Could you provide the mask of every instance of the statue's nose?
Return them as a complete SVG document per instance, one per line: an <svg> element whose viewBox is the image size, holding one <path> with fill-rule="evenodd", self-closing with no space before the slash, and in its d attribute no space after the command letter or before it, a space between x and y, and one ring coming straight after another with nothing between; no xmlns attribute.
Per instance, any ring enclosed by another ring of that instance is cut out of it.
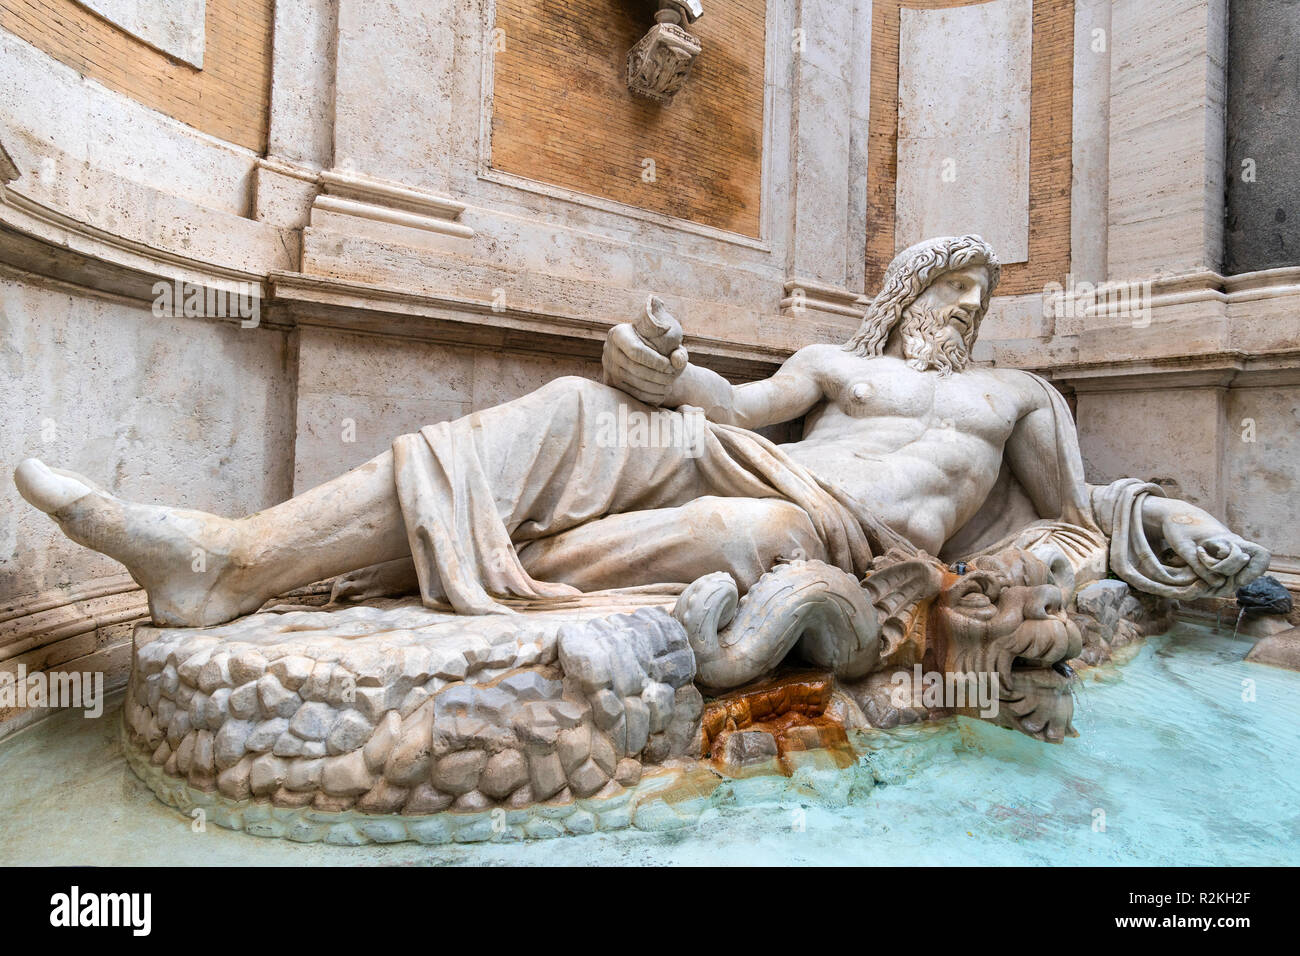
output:
<svg viewBox="0 0 1300 956"><path fill-rule="evenodd" d="M1053 584L1030 587L1025 606L1025 615L1026 619L1041 620L1046 619L1061 612L1064 604L1060 588Z"/></svg>

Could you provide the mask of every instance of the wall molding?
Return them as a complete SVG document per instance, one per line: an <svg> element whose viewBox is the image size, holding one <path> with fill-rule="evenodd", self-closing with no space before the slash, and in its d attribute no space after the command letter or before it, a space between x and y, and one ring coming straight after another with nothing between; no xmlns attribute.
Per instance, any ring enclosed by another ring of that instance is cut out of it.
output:
<svg viewBox="0 0 1300 956"><path fill-rule="evenodd" d="M492 300L453 295L414 293L356 281L290 272L272 272L269 277L269 297L286 321L294 325L323 327L344 331L522 353L555 354L598 360L611 322L548 310L495 306ZM742 345L708 336L687 334L686 347L713 369L747 377L770 373L788 357L788 350L754 345Z"/></svg>
<svg viewBox="0 0 1300 956"><path fill-rule="evenodd" d="M475 234L473 229L458 221L466 207L463 203L445 197L349 172L332 170L320 172L319 179L321 189L312 206L313 212L319 210L463 238L472 238Z"/></svg>
<svg viewBox="0 0 1300 956"><path fill-rule="evenodd" d="M780 303L781 313L785 315L798 315L805 310L814 310L861 321L870 305L870 298L854 291L805 278L790 278L783 285L784 295Z"/></svg>
<svg viewBox="0 0 1300 956"><path fill-rule="evenodd" d="M104 672L104 689L107 694L125 684L129 668L131 637L135 624L148 620L147 600L144 591L126 574L97 578L83 583L10 600L0 606L0 671L33 673ZM0 739L57 712L53 707L0 708Z"/></svg>

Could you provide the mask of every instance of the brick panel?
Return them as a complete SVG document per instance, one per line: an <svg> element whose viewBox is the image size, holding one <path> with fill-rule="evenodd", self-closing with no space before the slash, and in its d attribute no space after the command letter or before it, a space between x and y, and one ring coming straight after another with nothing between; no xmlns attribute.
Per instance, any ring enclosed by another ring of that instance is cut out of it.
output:
<svg viewBox="0 0 1300 956"><path fill-rule="evenodd" d="M1041 292L1047 282L1065 282L1070 260L1074 13L1074 0L1034 0L1030 122L1029 261L1004 265L998 295L1014 295ZM873 8L870 106L866 283L868 294L876 294L895 249L900 8L933 9L966 6L973 0L876 0Z"/></svg>
<svg viewBox="0 0 1300 956"><path fill-rule="evenodd" d="M653 24L653 3L605 0L497 0L497 27L504 30L505 49L495 54L492 166L502 171L749 236L759 236L764 86L765 0L710 0L703 18L689 28L701 41L703 48L681 93L666 107L632 95L626 87L626 53ZM642 181L643 159L654 159L656 182Z"/></svg>
<svg viewBox="0 0 1300 956"><path fill-rule="evenodd" d="M270 91L273 0L207 0L204 67L201 71L167 56L70 0L0 0L0 26L93 80L212 136L261 152L266 149Z"/></svg>

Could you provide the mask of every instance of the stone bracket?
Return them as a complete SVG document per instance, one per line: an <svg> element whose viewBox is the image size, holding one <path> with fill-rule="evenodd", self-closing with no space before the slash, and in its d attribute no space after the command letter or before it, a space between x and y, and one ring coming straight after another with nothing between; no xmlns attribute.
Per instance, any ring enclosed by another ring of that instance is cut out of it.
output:
<svg viewBox="0 0 1300 956"><path fill-rule="evenodd" d="M667 1L656 15L657 22L629 52L627 62L627 86L632 93L668 105L680 90L688 77L691 69L702 48L699 40L680 25L682 19L693 20L702 14L698 4L679 4Z"/></svg>
<svg viewBox="0 0 1300 956"><path fill-rule="evenodd" d="M795 277L786 281L783 286L784 294L780 304L781 315L797 315L810 310L861 320L870 306L870 298L864 295L814 280Z"/></svg>
<svg viewBox="0 0 1300 956"><path fill-rule="evenodd" d="M458 221L466 206L451 199L392 183L335 170L321 172L320 177L321 190L312 204L313 220L319 211L349 216L462 238L472 238L475 234L473 229Z"/></svg>

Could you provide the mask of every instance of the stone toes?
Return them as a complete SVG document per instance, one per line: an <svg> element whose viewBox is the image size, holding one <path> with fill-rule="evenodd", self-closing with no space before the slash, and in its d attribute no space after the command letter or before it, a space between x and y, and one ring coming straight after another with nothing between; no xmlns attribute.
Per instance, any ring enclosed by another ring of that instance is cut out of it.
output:
<svg viewBox="0 0 1300 956"><path fill-rule="evenodd" d="M52 469L36 458L29 458L20 463L14 474L14 481L22 497L43 512L50 514L66 507L96 489L91 483L73 474Z"/></svg>

